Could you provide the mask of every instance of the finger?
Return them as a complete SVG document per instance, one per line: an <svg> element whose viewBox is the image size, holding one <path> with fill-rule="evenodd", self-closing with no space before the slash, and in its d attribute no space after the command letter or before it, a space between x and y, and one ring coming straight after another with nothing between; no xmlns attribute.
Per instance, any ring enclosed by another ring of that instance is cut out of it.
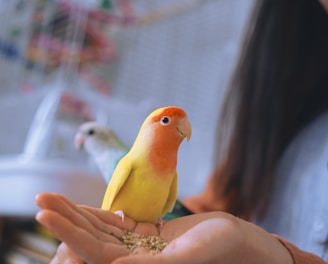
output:
<svg viewBox="0 0 328 264"><path fill-rule="evenodd" d="M83 260L64 243L61 243L57 249L56 255L54 257L51 261L50 264L82 264L84 263Z"/></svg>
<svg viewBox="0 0 328 264"><path fill-rule="evenodd" d="M51 210L56 211L65 216L77 225L86 224L86 228L90 229L92 225L97 229L107 232L107 229L103 223L116 226L122 229L129 230L129 231L134 229L137 223L131 219L126 217L124 221L118 216L114 214L107 211L96 208L80 205L79 207L61 194L44 192L37 195L35 199L37 205L42 208ZM89 223L84 223L87 218Z"/></svg>
<svg viewBox="0 0 328 264"><path fill-rule="evenodd" d="M71 202L62 195L54 193L40 193L36 195L35 200L36 203L40 208L55 211L59 213L69 219L71 219L74 223L74 220L79 213L78 208L75 204ZM75 222L78 223L78 221Z"/></svg>
<svg viewBox="0 0 328 264"><path fill-rule="evenodd" d="M135 229L136 223L135 221L128 217L125 217L123 222L121 218L121 217L108 211L97 208L87 206L83 205L79 205L79 207L90 213L100 219L101 221L110 225L116 226L119 228L124 229L129 231L133 231Z"/></svg>
<svg viewBox="0 0 328 264"><path fill-rule="evenodd" d="M55 193L45 192L41 192L43 193L38 193L35 197L35 201L37 205L41 208L46 209L56 209L58 205L57 203L53 203L54 198L55 199L58 200L62 200L63 202L68 204L70 203L68 199L67 199L63 196L59 194Z"/></svg>
<svg viewBox="0 0 328 264"><path fill-rule="evenodd" d="M59 199L74 211L75 214L78 215L82 216L80 220L85 221L86 224L91 225L98 231L105 233L106 235L111 234L109 235L113 235L116 237L121 237L124 233L121 229L109 224L105 222L94 213L97 212L99 216L99 214L107 215L107 218L112 218L116 220L117 222L119 218L121 222L122 221L120 217L108 211L105 211L98 208L92 208L95 210L91 211L86 210L87 206L80 205L80 206L77 205L73 203L62 195L58 194L55 196ZM129 219L131 224L135 222L130 219ZM122 241L121 239L118 240ZM91 231L91 226L90 229Z"/></svg>
<svg viewBox="0 0 328 264"><path fill-rule="evenodd" d="M157 225L153 223L144 223L140 222L136 223L135 221L128 217L125 217L124 221L118 216L110 212L100 209L82 205L79 205L79 207L84 209L84 211L90 212L92 216L93 215L95 216L103 222L106 223L112 227L113 226L117 227L124 230L129 231L135 232L141 234L150 236L151 235L159 235L159 230Z"/></svg>
<svg viewBox="0 0 328 264"><path fill-rule="evenodd" d="M104 241L112 241L111 233L113 232L106 225L101 223L99 220L94 217L93 218L90 216L86 217L86 213L83 212L83 210L67 199L63 195L51 193L42 193L36 196L36 203L42 208L54 211L60 214L71 222L75 225L84 229L95 236L95 237L100 238ZM101 229L98 229L101 225L105 226ZM122 232L117 236L122 235Z"/></svg>
<svg viewBox="0 0 328 264"><path fill-rule="evenodd" d="M108 211L106 211L96 208L94 208L86 206L78 206L78 210L79 210L81 215L82 215L92 224L93 224L95 228L101 231L106 233L113 232L118 235L122 235L125 233L121 230L123 229L127 231L133 230L136 224L135 222L128 218L127 217L123 223L121 219L119 216L118 216Z"/></svg>
<svg viewBox="0 0 328 264"><path fill-rule="evenodd" d="M78 255L83 260L88 263L103 263L107 261L109 262L118 257L123 255L127 255L131 252L124 246L111 243L105 242L91 234L85 230L75 225L67 219L60 214L56 212L49 210L45 209L37 213L36 218L40 223L46 227L60 240L66 243L66 245Z"/></svg>

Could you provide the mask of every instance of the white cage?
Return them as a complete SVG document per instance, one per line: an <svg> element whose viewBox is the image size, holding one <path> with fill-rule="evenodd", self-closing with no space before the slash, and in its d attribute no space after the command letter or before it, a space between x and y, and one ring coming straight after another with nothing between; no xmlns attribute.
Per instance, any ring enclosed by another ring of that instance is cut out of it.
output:
<svg viewBox="0 0 328 264"><path fill-rule="evenodd" d="M36 209L33 198L36 193L42 191L54 191L63 193L77 202L99 206L105 186L95 166L73 148L73 136L79 124L88 119L94 119L108 124L120 135L127 144L131 145L143 120L152 109L166 105L178 105L186 109L193 126L193 135L190 142L182 144L179 155L179 197L185 197L200 191L212 169L212 159L216 124L222 98L239 50L240 40L253 0L150 0L83 1L63 0L0 0L0 83L1 136L0 142L0 214L17 215L33 215ZM19 189L20 198L12 190Z"/></svg>

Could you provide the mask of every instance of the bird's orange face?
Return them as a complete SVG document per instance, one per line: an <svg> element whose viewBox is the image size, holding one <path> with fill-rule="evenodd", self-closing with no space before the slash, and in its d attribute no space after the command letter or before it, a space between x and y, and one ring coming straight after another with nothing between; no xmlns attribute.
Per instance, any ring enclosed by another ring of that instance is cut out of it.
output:
<svg viewBox="0 0 328 264"><path fill-rule="evenodd" d="M155 129L154 137L154 142L165 141L167 145L170 143L174 143L179 145L185 137L189 140L192 132L192 128L189 120L185 111L181 108L174 106L169 107L161 108L154 112L150 120Z"/></svg>
<svg viewBox="0 0 328 264"><path fill-rule="evenodd" d="M144 126L144 135L149 141L149 159L154 166L159 170L165 172L175 170L176 166L177 154L179 147L184 138L189 139L191 137L192 129L190 122L184 110L175 106L170 106L163 108L159 108L149 115Z"/></svg>

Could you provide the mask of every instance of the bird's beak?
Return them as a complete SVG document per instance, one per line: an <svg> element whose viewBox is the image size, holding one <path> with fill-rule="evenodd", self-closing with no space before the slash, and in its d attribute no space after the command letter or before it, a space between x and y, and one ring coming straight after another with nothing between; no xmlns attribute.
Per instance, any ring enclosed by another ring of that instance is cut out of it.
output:
<svg viewBox="0 0 328 264"><path fill-rule="evenodd" d="M79 133L78 132L75 136L74 143L76 148L80 150L82 150L84 147L84 142L85 140L83 136Z"/></svg>
<svg viewBox="0 0 328 264"><path fill-rule="evenodd" d="M180 120L178 127L177 125L177 129L182 136L187 138L187 140L188 142L191 137L192 133L192 127L190 122L188 118L186 117Z"/></svg>

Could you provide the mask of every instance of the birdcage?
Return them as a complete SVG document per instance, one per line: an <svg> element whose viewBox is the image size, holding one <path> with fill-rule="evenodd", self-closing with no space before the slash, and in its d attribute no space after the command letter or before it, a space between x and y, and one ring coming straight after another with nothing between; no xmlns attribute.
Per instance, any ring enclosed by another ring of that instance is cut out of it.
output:
<svg viewBox="0 0 328 264"><path fill-rule="evenodd" d="M127 144L131 145L144 118L155 108L166 105L179 105L187 111L193 125L193 139L181 148L179 155L178 171L179 175L179 195L183 197L201 190L211 170L216 126L220 103L237 54L244 24L253 0L183 0L179 1L141 0L14 0L10 1L0 0L0 7L0 83L1 134L0 144L0 214L17 215L33 215L37 209L34 203L34 194L43 191L62 192L76 202L99 206L105 185L97 169L84 153L80 153L74 148L73 140L77 127L84 121L95 120L110 125Z"/></svg>

